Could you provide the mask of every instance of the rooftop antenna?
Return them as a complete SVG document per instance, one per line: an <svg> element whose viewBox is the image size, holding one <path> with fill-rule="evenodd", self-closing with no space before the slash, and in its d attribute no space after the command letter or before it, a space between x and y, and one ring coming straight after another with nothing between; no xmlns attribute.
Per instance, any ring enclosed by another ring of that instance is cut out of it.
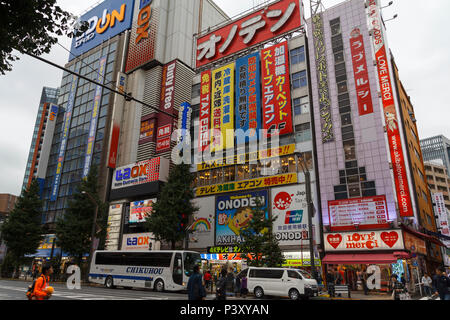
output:
<svg viewBox="0 0 450 320"><path fill-rule="evenodd" d="M310 0L311 16L312 17L319 13L321 13L325 8L323 4L322 5L322 0Z"/></svg>

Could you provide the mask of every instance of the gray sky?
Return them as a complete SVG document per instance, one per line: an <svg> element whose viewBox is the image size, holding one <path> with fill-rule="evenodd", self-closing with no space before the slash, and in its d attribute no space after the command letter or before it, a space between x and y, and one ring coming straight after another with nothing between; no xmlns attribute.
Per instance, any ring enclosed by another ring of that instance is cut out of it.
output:
<svg viewBox="0 0 450 320"><path fill-rule="evenodd" d="M443 134L450 138L450 110L445 107L450 102L450 38L446 33L450 8L450 1L446 0L394 0L394 4L383 10L384 18L388 19L398 13L398 18L387 23L389 45L394 54L404 86L410 96L415 108L420 139L436 135ZM18 195L21 188L41 93L43 86L58 87L62 76L62 71L37 60L21 56L21 60L14 63L12 72L0 78L0 193L10 193ZM230 16L236 15L263 1L259 0L214 0ZM79 15L98 1L95 0L58 0L57 2L63 9ZM64 65L68 59L68 52L58 45L54 45L51 54L42 56L60 65ZM328 8L343 1L339 0L323 0L324 5ZM69 50L71 39L61 38L60 44ZM309 16L309 0L304 0L307 18ZM382 0L384 6L389 0Z"/></svg>

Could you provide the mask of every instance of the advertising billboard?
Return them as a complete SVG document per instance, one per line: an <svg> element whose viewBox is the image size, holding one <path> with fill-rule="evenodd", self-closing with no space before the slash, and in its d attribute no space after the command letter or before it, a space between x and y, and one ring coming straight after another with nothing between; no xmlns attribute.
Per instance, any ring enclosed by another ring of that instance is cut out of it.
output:
<svg viewBox="0 0 450 320"><path fill-rule="evenodd" d="M434 208L435 214L437 218L436 220L438 229L442 235L449 237L450 237L450 231L448 222L448 218L447 209L446 210L444 195L441 193L435 193L432 195L433 201L435 204ZM450 241L444 241L445 244L449 247L450 247Z"/></svg>
<svg viewBox="0 0 450 320"><path fill-rule="evenodd" d="M388 223L389 217L386 200L386 196L381 196L369 197L330 201L328 203L328 208L331 230L346 230L358 228L362 229L379 228L384 228L388 227Z"/></svg>
<svg viewBox="0 0 450 320"><path fill-rule="evenodd" d="M210 246L214 244L215 218L214 211L215 213L215 197L214 196L210 197L198 198L193 199L193 205L200 209L193 215L193 222L190 229L189 238L189 248L204 248Z"/></svg>
<svg viewBox="0 0 450 320"><path fill-rule="evenodd" d="M87 145L82 178L88 177L89 170L91 165L96 137L97 126L100 112L100 106L103 90L102 86L97 85L95 90L95 94L93 103L92 108L90 125ZM97 73L97 78L95 79L97 82L102 84L104 81L104 77L106 69L107 56L102 56L99 61L99 69Z"/></svg>
<svg viewBox="0 0 450 320"><path fill-rule="evenodd" d="M268 130L268 136L272 135L273 130L279 130L280 135L288 134L293 132L291 97L291 91L289 67L289 50L286 40L285 42L266 48L261 51L261 62L263 105L263 129Z"/></svg>
<svg viewBox="0 0 450 320"><path fill-rule="evenodd" d="M246 132L250 130L249 135L246 135L245 142L253 141L257 140L259 131L261 128L261 89L260 85L261 81L260 62L260 57L259 53L254 53L252 54L241 58L236 61L236 108L235 112L236 118L236 130L240 129Z"/></svg>
<svg viewBox="0 0 450 320"><path fill-rule="evenodd" d="M72 75L69 94L64 117L62 136L60 145L60 149L58 154L58 158L55 176L53 181L51 194L50 201L56 201L58 195L62 172L64 159L69 136L69 132L72 118L72 112L75 100L76 92L77 91L78 77L74 75ZM73 72L78 73L77 69Z"/></svg>
<svg viewBox="0 0 450 320"><path fill-rule="evenodd" d="M280 245L296 245L300 246L305 245L309 245L309 234L308 211L305 185L295 185L295 186L272 189L271 194L271 199L272 217L276 219L273 224L273 233Z"/></svg>
<svg viewBox="0 0 450 320"><path fill-rule="evenodd" d="M226 139L227 130L234 130L234 85L235 63L232 63L217 69L212 72L212 95L211 118L211 128L216 130L211 134L211 151L218 151L230 148L234 148L234 133L230 139Z"/></svg>
<svg viewBox="0 0 450 320"><path fill-rule="evenodd" d="M200 124L199 133L199 145L198 147L200 152L204 152L204 151L209 149L210 142L210 138L211 100L211 72L212 71L208 70L201 73L200 105L199 126Z"/></svg>
<svg viewBox="0 0 450 320"><path fill-rule="evenodd" d="M369 24L373 30L372 35L373 46L377 63L377 69L383 109L385 119L388 141L393 169L392 171L394 176L397 199L399 205L400 217L413 217L414 215L408 182L406 167L399 125L400 125L399 118L397 114L395 102L395 94L391 79L391 71L389 65L389 59L384 38L383 23L381 16L379 4L377 0L368 0Z"/></svg>
<svg viewBox="0 0 450 320"><path fill-rule="evenodd" d="M131 28L134 4L134 0L106 0L99 5L82 16L81 16L80 20L88 23L89 27L82 35L73 38L71 47L69 61L99 45L103 42L108 40L120 33Z"/></svg>
<svg viewBox="0 0 450 320"><path fill-rule="evenodd" d="M129 165L118 168L114 171L112 184L111 189L114 190L128 187L152 182L161 181L166 181L168 174L169 160L159 157Z"/></svg>
<svg viewBox="0 0 450 320"><path fill-rule="evenodd" d="M153 205L156 201L156 199L150 199L148 200L144 200L134 201L130 203L129 223L141 223L145 222L147 218L151 215L153 209Z"/></svg>
<svg viewBox="0 0 450 320"><path fill-rule="evenodd" d="M263 9L255 11L216 30L200 36L197 40L197 53L196 66L197 68L254 46L299 29L303 23L302 1L296 0L280 0L269 5Z"/></svg>
<svg viewBox="0 0 450 320"><path fill-rule="evenodd" d="M265 189L264 191L248 192L230 195L216 196L216 245L231 245L240 243L246 240L242 237L241 232L247 227L253 216L253 209L257 207L258 202L257 198L261 202L262 208L266 213L266 218L268 218L268 193Z"/></svg>
<svg viewBox="0 0 450 320"><path fill-rule="evenodd" d="M369 74L367 64L366 55L363 36L359 28L355 28L351 33L350 38L350 46L351 50L356 92L358 104L359 115L362 116L373 113L373 109L372 96L371 92Z"/></svg>
<svg viewBox="0 0 450 320"><path fill-rule="evenodd" d="M123 236L122 241L122 246L121 250L123 251L138 250L155 250L154 244L154 240L151 240L154 238L152 233L141 233L137 234L127 234Z"/></svg>
<svg viewBox="0 0 450 320"><path fill-rule="evenodd" d="M113 126L112 131L111 140L109 152L108 163L108 168L110 168L115 169L116 167L117 154L120 135L120 126L115 122L113 122Z"/></svg>
<svg viewBox="0 0 450 320"><path fill-rule="evenodd" d="M336 233L324 234L325 251L329 252L338 251L369 251L392 250L404 250L404 244L402 230L388 230L386 231L369 231L365 232L361 231L348 233Z"/></svg>
<svg viewBox="0 0 450 320"><path fill-rule="evenodd" d="M156 137L155 133L156 129L155 127L156 123L156 119L153 114L142 118L141 121L140 133L139 144L142 144L155 141L155 137Z"/></svg>
<svg viewBox="0 0 450 320"><path fill-rule="evenodd" d="M130 37L127 61L125 69L127 74L151 61L155 58L155 53L158 24L159 24L159 8L154 8L152 0L137 0L136 3L133 16L133 24Z"/></svg>
<svg viewBox="0 0 450 320"><path fill-rule="evenodd" d="M113 204L115 205L110 205L109 210L107 225L107 232L105 246L106 250L116 250L118 249L120 233L120 229L122 217L123 205L121 204Z"/></svg>

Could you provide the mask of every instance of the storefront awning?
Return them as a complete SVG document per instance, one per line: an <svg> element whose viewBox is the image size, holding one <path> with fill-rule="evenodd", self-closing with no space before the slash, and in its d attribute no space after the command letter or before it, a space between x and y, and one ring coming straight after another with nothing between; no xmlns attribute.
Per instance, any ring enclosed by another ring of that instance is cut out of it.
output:
<svg viewBox="0 0 450 320"><path fill-rule="evenodd" d="M398 259L398 255L391 253L379 253L377 254L327 254L322 261L322 264L387 264L396 263Z"/></svg>
<svg viewBox="0 0 450 320"><path fill-rule="evenodd" d="M446 247L443 243L436 238L432 236L422 233L404 225L401 225L402 229L414 235L415 235L424 240L428 240L440 246L445 247Z"/></svg>

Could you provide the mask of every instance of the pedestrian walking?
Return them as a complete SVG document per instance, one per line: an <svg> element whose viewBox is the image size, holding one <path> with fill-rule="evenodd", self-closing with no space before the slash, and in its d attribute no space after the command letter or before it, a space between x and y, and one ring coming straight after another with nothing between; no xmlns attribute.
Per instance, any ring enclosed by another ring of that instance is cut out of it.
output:
<svg viewBox="0 0 450 320"><path fill-rule="evenodd" d="M430 276L426 273L425 273L422 278L422 282L424 290L425 295L428 297L430 297L432 294L432 284L433 282Z"/></svg>
<svg viewBox="0 0 450 320"><path fill-rule="evenodd" d="M435 295L439 295L440 299L443 300L450 300L450 293L449 289L450 285L450 280L445 274L445 270L444 268L440 268L436 270L437 274L437 277L435 277Z"/></svg>
<svg viewBox="0 0 450 320"><path fill-rule="evenodd" d="M190 277L187 285L188 295L188 299L191 300L203 300L206 296L205 288L204 287L202 281L202 277L199 271L200 267L196 264L193 269L193 273Z"/></svg>
<svg viewBox="0 0 450 320"><path fill-rule="evenodd" d="M241 287L241 280L239 276L236 276L234 282L234 288L235 296L239 296L240 295Z"/></svg>
<svg viewBox="0 0 450 320"><path fill-rule="evenodd" d="M368 288L367 283L368 275L366 270L363 270L361 274L361 279L364 292L364 295L368 295Z"/></svg>
<svg viewBox="0 0 450 320"><path fill-rule="evenodd" d="M205 289L210 291L212 294L212 276L209 270L207 270L204 275L205 287Z"/></svg>
<svg viewBox="0 0 450 320"><path fill-rule="evenodd" d="M227 273L226 269L222 269L221 274L216 285L216 300L226 300L227 282Z"/></svg>
<svg viewBox="0 0 450 320"><path fill-rule="evenodd" d="M404 288L403 284L399 281L398 280L396 275L394 273L391 277L391 282L392 298L395 300L401 300L401 296L404 292Z"/></svg>
<svg viewBox="0 0 450 320"><path fill-rule="evenodd" d="M330 268L327 272L326 276L326 280L327 284L328 294L331 296L329 297L334 297L334 292L335 276L332 270Z"/></svg>
<svg viewBox="0 0 450 320"><path fill-rule="evenodd" d="M248 288L247 283L248 283L246 274L245 273L242 277L241 282L241 297L242 297L246 298L248 293Z"/></svg>
<svg viewBox="0 0 450 320"><path fill-rule="evenodd" d="M47 264L42 267L42 273L40 277L36 279L31 295L31 300L46 300L50 299L53 293L53 288L49 286L50 278L51 274L53 273L53 269L51 265Z"/></svg>

